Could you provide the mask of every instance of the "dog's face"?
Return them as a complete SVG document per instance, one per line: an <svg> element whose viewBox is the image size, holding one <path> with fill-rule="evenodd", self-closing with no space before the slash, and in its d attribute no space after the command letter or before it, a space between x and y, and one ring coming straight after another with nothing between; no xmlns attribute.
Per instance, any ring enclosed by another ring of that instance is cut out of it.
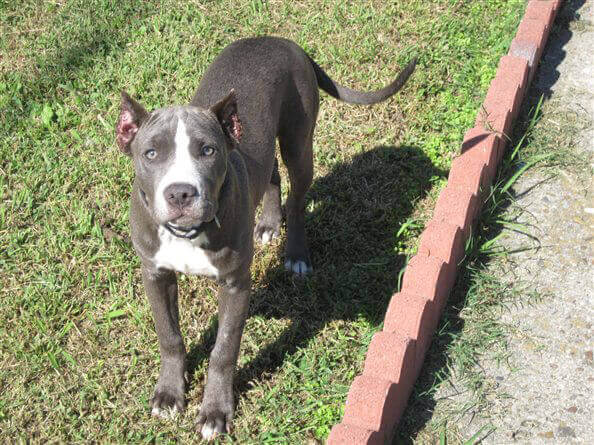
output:
<svg viewBox="0 0 594 445"><path fill-rule="evenodd" d="M120 115L116 127L116 140L121 150L133 158L140 198L157 224L165 227L174 235L185 238L194 238L200 231L200 226L215 219L218 208L219 195L226 176L228 152L238 144L241 136L241 124L238 118L234 91L208 110L190 106L162 108L149 113L137 102L123 92Z"/></svg>

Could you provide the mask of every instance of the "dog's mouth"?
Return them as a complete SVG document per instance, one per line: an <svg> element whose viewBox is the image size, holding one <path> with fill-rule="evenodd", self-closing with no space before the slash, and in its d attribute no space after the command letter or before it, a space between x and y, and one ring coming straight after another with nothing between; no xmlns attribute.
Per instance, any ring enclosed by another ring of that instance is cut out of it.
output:
<svg viewBox="0 0 594 445"><path fill-rule="evenodd" d="M205 223L201 223L197 225L189 227L178 226L171 223L167 223L163 225L167 230L175 236L181 238L189 239L193 239L197 237L204 229Z"/></svg>
<svg viewBox="0 0 594 445"><path fill-rule="evenodd" d="M206 225L214 222L219 229L221 227L218 219L216 215L211 221L202 222L196 225L190 227L186 227L174 224L170 222L164 224L164 227L171 233L175 236L180 238L191 239L195 238L206 229Z"/></svg>

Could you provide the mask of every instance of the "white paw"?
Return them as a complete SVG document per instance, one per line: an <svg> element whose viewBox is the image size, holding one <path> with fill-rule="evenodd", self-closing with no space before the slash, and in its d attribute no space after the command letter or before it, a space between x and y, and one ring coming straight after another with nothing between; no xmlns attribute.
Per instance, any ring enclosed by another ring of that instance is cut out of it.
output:
<svg viewBox="0 0 594 445"><path fill-rule="evenodd" d="M171 408L166 408L162 409L158 407L153 407L151 411L151 415L155 417L158 417L164 419L172 419L176 417L179 411L178 410L175 406Z"/></svg>
<svg viewBox="0 0 594 445"><path fill-rule="evenodd" d="M254 230L254 238L260 243L264 245L270 243L274 239L280 237L280 225L270 224L259 222Z"/></svg>
<svg viewBox="0 0 594 445"><path fill-rule="evenodd" d="M209 441L215 438L219 434L225 433L223 423L220 421L221 425L217 425L212 421L208 421L202 426L201 433L203 439Z"/></svg>
<svg viewBox="0 0 594 445"><path fill-rule="evenodd" d="M291 271L299 276L304 276L313 271L313 269L310 265L309 268L304 261L297 261L293 262L292 260L286 260L285 265L285 270Z"/></svg>
<svg viewBox="0 0 594 445"><path fill-rule="evenodd" d="M265 245L271 242L271 241L279 236L279 231L275 229L271 228L269 228L262 231L259 236L256 236L261 243L261 244Z"/></svg>
<svg viewBox="0 0 594 445"><path fill-rule="evenodd" d="M203 438L203 439L208 440L212 439L215 433L215 431L213 427L207 423L205 423L202 428L201 430L201 434Z"/></svg>

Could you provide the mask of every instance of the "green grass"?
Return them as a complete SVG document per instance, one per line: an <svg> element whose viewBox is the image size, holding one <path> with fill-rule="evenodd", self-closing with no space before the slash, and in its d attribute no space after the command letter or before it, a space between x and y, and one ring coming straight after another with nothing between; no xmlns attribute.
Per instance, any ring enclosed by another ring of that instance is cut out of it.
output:
<svg viewBox="0 0 594 445"><path fill-rule="evenodd" d="M256 251L252 305L243 340L236 382L238 398L234 436L223 440L241 443L299 443L326 438L331 426L340 420L349 384L360 370L370 338L378 330L406 255L413 252L417 237L444 182L452 154L457 152L464 131L470 127L501 55L505 53L522 12L524 0L477 2L447 0L398 2L282 1L122 2L73 0L68 2L0 1L0 352L0 439L69 442L187 442L195 438L194 425L216 322L214 285L206 280L186 276L179 281L182 328L189 353L191 376L188 412L171 422L150 418L148 406L158 371L158 349L150 312L140 281L138 263L128 239L128 198L133 172L131 162L119 153L113 141L120 89L126 89L150 108L188 101L207 65L225 45L243 36L273 34L295 39L340 83L362 89L377 88L388 82L413 54L420 55L417 70L401 94L376 107L353 107L323 97L314 146L316 175L309 197L307 225L316 274L305 282L295 281L282 270L282 241Z"/></svg>

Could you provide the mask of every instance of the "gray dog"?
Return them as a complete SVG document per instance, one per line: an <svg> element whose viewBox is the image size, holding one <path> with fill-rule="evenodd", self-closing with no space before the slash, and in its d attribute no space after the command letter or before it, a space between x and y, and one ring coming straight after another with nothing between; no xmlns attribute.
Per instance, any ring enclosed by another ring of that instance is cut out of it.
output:
<svg viewBox="0 0 594 445"><path fill-rule="evenodd" d="M179 326L176 272L204 275L216 279L220 285L218 300L219 313L217 339L211 354L206 385L197 425L205 439L209 439L220 433L230 432L234 410L233 379L242 334L248 311L254 238L264 243L279 235L282 220L279 171L275 153L275 138L279 140L281 156L288 170L291 188L286 203L287 233L285 268L300 276L312 271L304 227L305 195L313 179L312 141L319 105L319 87L335 98L349 103L372 104L385 100L401 88L415 68L416 60L412 61L390 85L375 92L360 92L337 85L296 43L278 38L265 37L240 40L228 46L208 68L190 105L163 108L150 112L122 91L121 111L116 127L116 139L121 150L133 159L136 174L131 197L130 223L133 245L142 262L143 280L152 309L161 352L161 370L151 403L153 415L165 415L168 409L181 412L185 407L186 353ZM254 211L263 199L261 216L254 228Z"/></svg>

